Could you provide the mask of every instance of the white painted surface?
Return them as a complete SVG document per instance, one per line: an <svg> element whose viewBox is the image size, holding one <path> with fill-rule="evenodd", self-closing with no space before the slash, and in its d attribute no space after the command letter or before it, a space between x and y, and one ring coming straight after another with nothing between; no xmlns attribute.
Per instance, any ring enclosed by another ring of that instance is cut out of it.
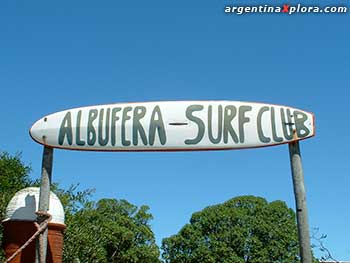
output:
<svg viewBox="0 0 350 263"><path fill-rule="evenodd" d="M234 101L162 101L156 102L126 103L92 106L72 109L55 113L44 117L36 122L30 130L30 134L35 141L41 144L57 148L77 150L115 151L157 151L234 149L260 147L275 145L303 139L314 136L314 117L312 113L285 106L257 103ZM295 135L291 135L294 129Z"/></svg>
<svg viewBox="0 0 350 263"><path fill-rule="evenodd" d="M21 190L15 194L15 195L10 201L6 209L6 219L3 221L10 220L33 221L36 221L37 216L35 213L38 209L39 198L39 194L40 188L36 187L30 187ZM64 224L64 210L62 205L60 201L56 195L52 191L50 194L50 207L48 213L52 215L52 219L50 223Z"/></svg>

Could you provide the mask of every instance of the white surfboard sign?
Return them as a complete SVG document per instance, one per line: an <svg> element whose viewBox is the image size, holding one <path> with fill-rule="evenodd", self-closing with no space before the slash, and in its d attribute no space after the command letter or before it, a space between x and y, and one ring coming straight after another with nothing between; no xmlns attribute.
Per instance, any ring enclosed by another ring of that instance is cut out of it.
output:
<svg viewBox="0 0 350 263"><path fill-rule="evenodd" d="M168 151L191 150L211 150L249 148L268 146L286 143L311 137L315 135L314 120L314 114L286 106L257 103L234 101L174 101L166 102L157 102L122 103L75 108L59 112L46 116L34 123L30 130L30 135L36 142L50 147L77 150L114 151Z"/></svg>

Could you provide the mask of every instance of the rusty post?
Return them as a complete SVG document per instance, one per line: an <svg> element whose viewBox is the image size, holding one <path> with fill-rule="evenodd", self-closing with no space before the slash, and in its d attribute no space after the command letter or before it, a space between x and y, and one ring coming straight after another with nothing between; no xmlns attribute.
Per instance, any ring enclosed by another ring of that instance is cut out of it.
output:
<svg viewBox="0 0 350 263"><path fill-rule="evenodd" d="M290 159L294 190L296 207L297 220L298 232L299 244L301 263L312 263L312 255L311 251L309 230L308 219L308 215L306 203L306 194L304 182L304 177L301 159L299 143L300 142L297 141L289 143L289 147Z"/></svg>
<svg viewBox="0 0 350 263"><path fill-rule="evenodd" d="M44 146L42 163L41 184L40 188L39 205L39 211L47 212L49 209L50 193L50 189L52 174L53 152L53 148L48 147ZM37 247L36 252L36 263L45 263L46 261L47 252L48 228L46 228L39 236L36 246ZM37 219L39 224L43 222L47 218L39 215Z"/></svg>

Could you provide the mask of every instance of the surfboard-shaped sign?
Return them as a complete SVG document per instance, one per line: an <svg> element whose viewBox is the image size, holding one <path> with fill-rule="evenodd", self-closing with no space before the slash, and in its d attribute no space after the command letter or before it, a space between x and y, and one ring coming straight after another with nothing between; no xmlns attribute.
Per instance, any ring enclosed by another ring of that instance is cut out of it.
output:
<svg viewBox="0 0 350 263"><path fill-rule="evenodd" d="M308 112L286 106L258 103L234 101L164 101L158 102L123 103L84 107L71 109L48 115L35 122L30 131L30 135L36 142L50 147L77 150L112 151L167 151L235 149L261 147L281 144L308 138L314 136L315 131L313 114Z"/></svg>

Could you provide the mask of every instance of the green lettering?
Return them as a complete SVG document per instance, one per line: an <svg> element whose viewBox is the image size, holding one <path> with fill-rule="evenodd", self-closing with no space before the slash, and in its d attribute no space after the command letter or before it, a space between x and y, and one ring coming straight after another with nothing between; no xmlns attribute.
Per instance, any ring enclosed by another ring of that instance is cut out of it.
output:
<svg viewBox="0 0 350 263"><path fill-rule="evenodd" d="M281 108L280 111L281 115L281 119L282 123L284 137L288 140L291 140L293 137L293 129L292 125L293 125L292 121L292 117L290 109L288 109L286 110L287 118L288 121L286 121L285 112L283 108Z"/></svg>
<svg viewBox="0 0 350 263"><path fill-rule="evenodd" d="M223 131L224 143L227 144L228 142L228 134L232 135L231 136L231 137L235 143L238 143L238 138L236 132L233 130L232 123L231 123L233 119L236 115L237 114L237 110L235 106L231 105L227 106L226 106L224 110L224 127Z"/></svg>
<svg viewBox="0 0 350 263"><path fill-rule="evenodd" d="M58 139L59 144L62 145L64 144L65 137L67 137L68 144L71 145L72 145L72 140L73 136L72 129L71 112L69 111L68 111L63 119L63 120L60 127Z"/></svg>
<svg viewBox="0 0 350 263"><path fill-rule="evenodd" d="M263 132L262 125L262 117L263 113L269 110L269 107L265 106L263 106L259 111L257 117L257 129L259 138L261 142L265 143L269 143L271 140L270 138L265 136Z"/></svg>
<svg viewBox="0 0 350 263"><path fill-rule="evenodd" d="M214 138L213 134L212 123L212 105L209 105L208 110L208 133L209 139L212 143L217 144L221 141L222 135L222 129L223 117L222 119L223 112L222 105L219 105L218 108L218 127L217 138Z"/></svg>
<svg viewBox="0 0 350 263"><path fill-rule="evenodd" d="M240 143L244 143L245 138L244 131L244 124L248 122L249 122L250 118L246 117L245 114L247 112L252 110L252 107L250 106L240 106L239 109L239 131Z"/></svg>
<svg viewBox="0 0 350 263"><path fill-rule="evenodd" d="M276 142L282 142L284 138L277 136L276 126L275 117L275 111L274 107L271 107L271 118L272 134L273 140Z"/></svg>
<svg viewBox="0 0 350 263"><path fill-rule="evenodd" d="M196 123L198 127L198 131L197 136L193 139L189 139L185 140L185 144L190 145L199 143L202 139L204 135L205 130L205 126L203 121L200 118L193 116L192 112L199 111L203 110L204 107L201 105L190 105L186 110L186 116L189 120L194 122Z"/></svg>
<svg viewBox="0 0 350 263"><path fill-rule="evenodd" d="M108 144L109 138L109 132L110 114L110 108L107 109L106 114L105 123L104 122L103 124L104 114L104 110L102 107L100 110L99 116L98 135L98 141L100 146L104 146ZM104 123L105 125L105 138L103 138L103 129Z"/></svg>
<svg viewBox="0 0 350 263"><path fill-rule="evenodd" d="M87 134L87 144L91 146L95 144L96 138L96 133L95 129L93 125L93 121L97 118L98 113L97 109L91 109L89 112L88 117Z"/></svg>
<svg viewBox="0 0 350 263"><path fill-rule="evenodd" d="M112 146L115 146L116 142L116 123L120 118L116 115L121 109L120 107L116 107L112 109L111 120L111 142Z"/></svg>
<svg viewBox="0 0 350 263"><path fill-rule="evenodd" d="M149 132L149 144L152 145L154 144L155 138L155 134L157 130L160 142L163 146L166 142L166 134L163 121L162 118L161 112L159 106L156 106L153 111L151 116Z"/></svg>
<svg viewBox="0 0 350 263"><path fill-rule="evenodd" d="M303 138L307 137L310 133L310 130L305 126L305 122L307 119L307 115L303 112L296 110L294 112L294 117L297 134L298 138Z"/></svg>
<svg viewBox="0 0 350 263"><path fill-rule="evenodd" d="M85 141L81 140L80 135L81 120L81 116L82 112L83 111L79 110L77 115L76 132L76 144L80 146L84 146L85 145Z"/></svg>
<svg viewBox="0 0 350 263"><path fill-rule="evenodd" d="M123 109L122 122L122 128L121 132L122 140L122 145L125 146L130 146L130 141L126 139L126 128L125 124L127 120L130 120L130 116L127 115L128 112L132 110L132 107L126 107Z"/></svg>
<svg viewBox="0 0 350 263"><path fill-rule="evenodd" d="M134 108L133 123L133 145L138 145L138 134L140 134L141 139L144 145L147 145L147 138L143 127L141 123L140 124L140 119L141 119L145 116L146 112L146 107L142 106L138 106Z"/></svg>

